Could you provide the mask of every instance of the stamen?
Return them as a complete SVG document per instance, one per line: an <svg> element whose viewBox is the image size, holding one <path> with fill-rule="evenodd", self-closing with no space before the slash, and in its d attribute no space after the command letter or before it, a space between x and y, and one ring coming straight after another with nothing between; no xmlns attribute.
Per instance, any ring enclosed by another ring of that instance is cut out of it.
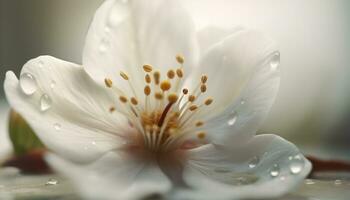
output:
<svg viewBox="0 0 350 200"><path fill-rule="evenodd" d="M105 85L109 88L111 88L113 83L111 79L107 78L104 79Z"/></svg>
<svg viewBox="0 0 350 200"><path fill-rule="evenodd" d="M184 95L187 95L189 90L186 88L185 87L182 91Z"/></svg>
<svg viewBox="0 0 350 200"><path fill-rule="evenodd" d="M195 101L196 97L194 95L190 95L188 98L188 101L193 102Z"/></svg>
<svg viewBox="0 0 350 200"><path fill-rule="evenodd" d="M179 78L182 78L183 76L183 70L182 69L178 69L177 68L176 73Z"/></svg>
<svg viewBox="0 0 350 200"><path fill-rule="evenodd" d="M203 125L204 123L201 121L197 121L195 124L196 127L199 127Z"/></svg>
<svg viewBox="0 0 350 200"><path fill-rule="evenodd" d="M202 75L201 80L201 81L204 85L206 83L208 79L207 75Z"/></svg>
<svg viewBox="0 0 350 200"><path fill-rule="evenodd" d="M138 102L136 98L134 97L133 96L130 100L133 105L138 105Z"/></svg>
<svg viewBox="0 0 350 200"><path fill-rule="evenodd" d="M120 96L119 98L122 103L125 103L129 100L124 96Z"/></svg>
<svg viewBox="0 0 350 200"><path fill-rule="evenodd" d="M117 109L113 106L109 108L109 110L111 113L115 111Z"/></svg>
<svg viewBox="0 0 350 200"><path fill-rule="evenodd" d="M160 85L160 88L164 91L168 91L171 87L171 83L167 80L163 81L162 81Z"/></svg>
<svg viewBox="0 0 350 200"><path fill-rule="evenodd" d="M159 71L155 71L153 74L153 76L155 80L155 84L158 85L160 82L160 72Z"/></svg>
<svg viewBox="0 0 350 200"><path fill-rule="evenodd" d="M194 111L199 107L195 105L191 105L189 108L190 111Z"/></svg>
<svg viewBox="0 0 350 200"><path fill-rule="evenodd" d="M184 62L184 57L183 56L179 54L179 55L176 56L176 59L179 64L183 64Z"/></svg>
<svg viewBox="0 0 350 200"><path fill-rule="evenodd" d="M168 71L167 74L167 75L169 79L173 79L175 76L175 74L174 69L173 71L172 69Z"/></svg>
<svg viewBox="0 0 350 200"><path fill-rule="evenodd" d="M197 137L200 139L204 139L206 137L206 133L204 132L199 132L198 134L197 132Z"/></svg>
<svg viewBox="0 0 350 200"><path fill-rule="evenodd" d="M170 103L174 103L178 100L178 96L174 93L168 95L168 100Z"/></svg>
<svg viewBox="0 0 350 200"><path fill-rule="evenodd" d="M148 73L151 72L152 72L153 69L151 65L146 65L148 64L144 65L143 66L144 71Z"/></svg>
<svg viewBox="0 0 350 200"><path fill-rule="evenodd" d="M213 102L213 99L211 98L207 98L209 99L205 100L204 104L208 106Z"/></svg>
<svg viewBox="0 0 350 200"><path fill-rule="evenodd" d="M151 83L151 78L149 74L146 74L145 77L145 82L149 84Z"/></svg>
<svg viewBox="0 0 350 200"><path fill-rule="evenodd" d="M201 92L204 93L206 92L207 88L205 84L202 84L200 88Z"/></svg>
<svg viewBox="0 0 350 200"><path fill-rule="evenodd" d="M124 80L129 80L129 78L127 74L122 71L121 70L120 75Z"/></svg>
<svg viewBox="0 0 350 200"><path fill-rule="evenodd" d="M144 94L147 96L149 96L151 92L151 90L150 86L146 85L144 89Z"/></svg>
<svg viewBox="0 0 350 200"><path fill-rule="evenodd" d="M155 98L158 100L162 100L163 98L163 94L160 92L156 92L155 94Z"/></svg>

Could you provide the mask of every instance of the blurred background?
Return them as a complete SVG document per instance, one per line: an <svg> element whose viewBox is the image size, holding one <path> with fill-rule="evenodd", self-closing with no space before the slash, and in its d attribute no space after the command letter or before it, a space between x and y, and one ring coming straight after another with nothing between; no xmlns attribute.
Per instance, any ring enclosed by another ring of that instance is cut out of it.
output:
<svg viewBox="0 0 350 200"><path fill-rule="evenodd" d="M276 40L280 47L282 70L282 79L279 95L268 118L258 133L274 133L286 138L296 144L306 153L316 155L322 158L350 159L350 8L350 1L346 0L217 0L182 0L187 9L193 14L198 29L211 24L227 27L241 25L262 31ZM92 16L103 0L62 0L58 1L50 0L0 0L0 81L2 85L6 70L13 70L18 75L21 68L26 61L37 56L46 54L77 63L81 63L81 54L87 30ZM8 106L1 86L0 95L0 136L0 153L10 150L6 136Z"/></svg>

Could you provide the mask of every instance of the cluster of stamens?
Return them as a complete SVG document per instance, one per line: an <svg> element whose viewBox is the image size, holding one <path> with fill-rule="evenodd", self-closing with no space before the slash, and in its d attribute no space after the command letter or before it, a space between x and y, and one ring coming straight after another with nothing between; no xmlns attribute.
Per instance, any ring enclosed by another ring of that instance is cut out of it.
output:
<svg viewBox="0 0 350 200"><path fill-rule="evenodd" d="M163 77L160 71L154 70L151 65L144 65L143 70L145 74L144 81L143 96L138 96L128 74L122 71L120 73L121 78L127 81L132 92L133 96L128 96L114 86L112 80L108 78L105 79L105 85L109 88L115 88L118 90L119 100L122 106L117 110L124 114L128 119L131 126L137 129L143 139L144 146L153 151L166 151L188 136L195 134L198 140L204 140L207 134L200 129L204 125L203 121L198 120L201 108L209 105L213 102L212 98L203 99L200 103L198 98L207 91L207 84L208 76L202 75L198 84L191 93L188 88L180 88L184 78L184 73L183 69L184 57L179 55L175 58L180 65L177 69L170 69ZM117 109L114 105L108 110L112 113ZM140 99L144 99L144 103L141 104Z"/></svg>

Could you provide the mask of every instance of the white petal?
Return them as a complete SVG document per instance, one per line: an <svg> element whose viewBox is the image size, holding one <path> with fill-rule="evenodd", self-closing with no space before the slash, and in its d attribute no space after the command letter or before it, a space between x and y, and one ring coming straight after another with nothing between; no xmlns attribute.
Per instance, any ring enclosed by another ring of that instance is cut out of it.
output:
<svg viewBox="0 0 350 200"><path fill-rule="evenodd" d="M162 196L170 190L171 184L168 178L163 173L154 161L150 160L141 160L127 154L120 152L110 152L91 164L81 165L69 162L54 155L50 155L46 158L49 162L57 171L70 178L70 179L78 190L81 196L87 199L102 199L107 200L114 199L144 199L145 197L158 196Z"/></svg>
<svg viewBox="0 0 350 200"><path fill-rule="evenodd" d="M221 144L232 143L237 135L243 137L249 138L254 135L258 127L267 114L274 101L279 85L279 72L278 68L271 67L272 60L278 58L279 65L279 54L276 49L273 42L258 32L252 31L242 30L236 32L217 43L211 47L203 58L197 73L197 77L203 74L207 74L209 78L207 85L207 93L201 96L204 97L211 96L214 100L213 104L202 110L201 117L206 120L206 125L204 128L212 142ZM202 101L202 98L197 101Z"/></svg>
<svg viewBox="0 0 350 200"><path fill-rule="evenodd" d="M184 173L184 179L188 184L197 189L194 191L186 191L187 195L193 195L193 198L202 199L199 197L210 199L214 195L218 195L216 199L249 198L270 198L282 196L296 187L307 176L311 169L311 165L309 161L303 157L294 145L275 135L260 135L255 137L250 141L230 149L226 148L218 147L214 145L207 145L190 151L188 165ZM279 169L272 176L271 171L277 169L274 165L277 165Z"/></svg>
<svg viewBox="0 0 350 200"><path fill-rule="evenodd" d="M218 42L219 42L228 36L232 35L244 30L244 28L240 26L232 28L229 29L220 27L212 26L208 26L198 31L197 35L198 39L199 46L201 54L205 54L210 48L211 47Z"/></svg>
<svg viewBox="0 0 350 200"><path fill-rule="evenodd" d="M121 87L128 86L124 85L125 81L121 81L118 75L120 70L132 75L133 82L142 81L141 73L143 64L150 64L162 71L166 71L171 67L176 66L175 56L180 53L186 58L186 66L193 66L197 56L197 46L194 28L192 21L183 8L179 5L178 1L172 0L168 1L156 0L151 1L135 0L128 3L117 0L107 0L97 11L94 18L87 35L83 58L83 65L92 78L101 83L105 77L112 77Z"/></svg>
<svg viewBox="0 0 350 200"><path fill-rule="evenodd" d="M26 63L21 71L22 87L13 72L7 72L4 85L7 99L12 107L24 117L47 147L63 156L76 160L94 159L95 157L108 150L120 146L122 141L120 137L124 132L127 122L119 113L109 113L109 108L115 101L112 91L108 91L104 88L97 85L85 72L81 66L70 63L48 56L42 56ZM25 82L25 76L29 74L34 81ZM22 88L28 92L27 89L32 89L30 93L35 91L31 96L24 93Z"/></svg>

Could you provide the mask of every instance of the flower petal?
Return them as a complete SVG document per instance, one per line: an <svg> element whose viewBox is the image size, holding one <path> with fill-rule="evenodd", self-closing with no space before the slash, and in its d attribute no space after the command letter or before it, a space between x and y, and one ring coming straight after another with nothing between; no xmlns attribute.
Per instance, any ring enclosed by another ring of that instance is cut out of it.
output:
<svg viewBox="0 0 350 200"><path fill-rule="evenodd" d="M242 30L236 32L217 43L210 48L202 59L200 66L195 74L197 82L202 74L207 74L209 78L207 85L207 90L206 94L200 97L211 96L214 100L211 105L202 110L200 116L205 122L204 130L206 131L210 141L219 144L232 144L236 136L249 138L253 136L270 109L273 103L277 93L279 85L279 69L277 68L279 63L279 54L272 41L255 31ZM198 101L203 101L203 99L198 99Z"/></svg>
<svg viewBox="0 0 350 200"><path fill-rule="evenodd" d="M278 197L283 195L293 189L307 176L311 169L311 165L309 161L301 155L299 151L294 145L275 135L260 135L255 137L249 142L230 149L211 145L206 145L189 151L189 161L184 173L184 179L190 186L197 189L197 191L186 191L187 195L190 195L190 199L200 198L211 199L214 195L218 195L218 199L224 199L269 198Z"/></svg>
<svg viewBox="0 0 350 200"><path fill-rule="evenodd" d="M117 75L121 69L132 76L134 81L142 81L141 72L143 64L151 64L165 72L171 67L176 66L175 56L180 53L186 58L186 66L193 66L197 56L197 42L193 24L187 13L179 4L176 0L165 1L159 0L148 1L138 0L131 1L127 3L117 0L107 0L97 11L94 18L87 35L83 56L83 65L92 78L101 83L105 77L110 77L119 84L124 84Z"/></svg>
<svg viewBox="0 0 350 200"><path fill-rule="evenodd" d="M87 199L131 199L146 199L155 196L161 196L168 192L171 188L171 184L168 178L165 176L156 163L151 160L146 161L137 159L134 157L122 152L110 152L99 159L90 164L85 165L81 165L64 160L59 157L52 154L46 158L49 162L57 171L70 178L70 179L78 190L80 195Z"/></svg>
<svg viewBox="0 0 350 200"><path fill-rule="evenodd" d="M48 56L42 56L26 63L23 68L21 74L21 79L19 82L13 72L7 72L4 85L7 98L11 106L24 117L45 145L62 156L81 161L92 159L104 152L117 147L122 144L121 136L127 129L123 127L128 123L118 112L111 114L109 111L110 106L114 104L115 98L111 90L109 93L105 88L98 86L85 72L81 66L70 63ZM24 94L29 92L34 94Z"/></svg>

